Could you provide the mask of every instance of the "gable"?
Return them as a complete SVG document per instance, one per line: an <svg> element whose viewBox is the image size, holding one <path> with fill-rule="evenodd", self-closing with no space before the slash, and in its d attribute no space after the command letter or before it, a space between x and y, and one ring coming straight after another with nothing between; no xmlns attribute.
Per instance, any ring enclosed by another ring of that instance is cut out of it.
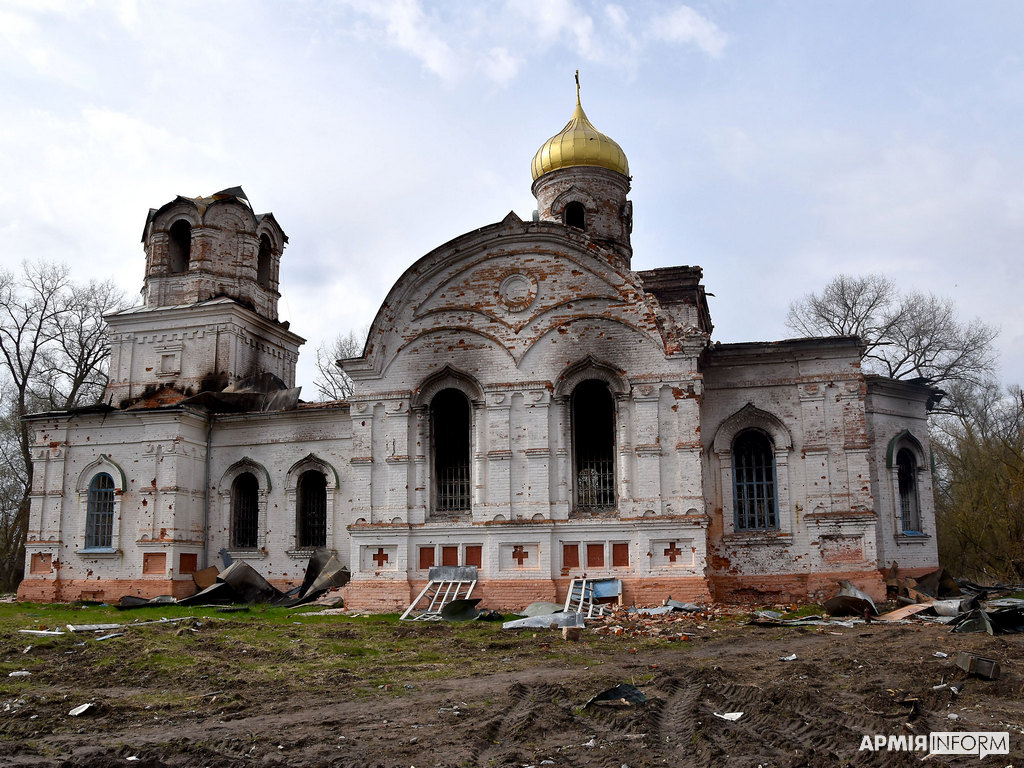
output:
<svg viewBox="0 0 1024 768"><path fill-rule="evenodd" d="M517 368L534 346L553 334L624 337L664 357L671 352L656 318L657 302L644 291L636 273L613 266L584 233L546 222L525 223L511 215L503 221L450 242L418 261L396 282L371 327L363 359L348 361L345 368L354 379L381 377L402 355L449 355L473 351L493 356L499 365Z"/></svg>

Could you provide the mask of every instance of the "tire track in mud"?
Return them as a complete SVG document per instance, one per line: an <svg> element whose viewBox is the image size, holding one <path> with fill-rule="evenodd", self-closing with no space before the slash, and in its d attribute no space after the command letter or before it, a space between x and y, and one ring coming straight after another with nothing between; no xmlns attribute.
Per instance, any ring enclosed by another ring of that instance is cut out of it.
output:
<svg viewBox="0 0 1024 768"><path fill-rule="evenodd" d="M519 682L509 687L506 693L507 704L499 711L471 725L480 731L479 741L471 756L471 764L483 768L499 768L506 766L538 765L548 759L561 768L619 768L626 762L623 758L629 741L633 749L645 747L639 737L627 734L647 725L641 709L631 709L626 712L582 711L582 702L570 695L562 685L543 682L526 684Z"/></svg>
<svg viewBox="0 0 1024 768"><path fill-rule="evenodd" d="M783 766L884 765L914 765L918 759L911 754L858 752L862 735L891 732L893 719L882 716L853 715L839 710L815 688L794 688L792 678L764 687L734 683L721 672L691 671L654 681L651 686L665 693L665 700L654 703L649 712L650 733L647 746L676 765L708 767L731 764ZM737 722L715 717L714 713L744 712Z"/></svg>

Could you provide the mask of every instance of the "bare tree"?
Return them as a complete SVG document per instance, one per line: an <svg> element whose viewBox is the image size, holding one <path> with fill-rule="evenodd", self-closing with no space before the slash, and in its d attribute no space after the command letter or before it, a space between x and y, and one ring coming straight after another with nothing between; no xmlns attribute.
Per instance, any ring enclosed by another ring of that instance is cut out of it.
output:
<svg viewBox="0 0 1024 768"><path fill-rule="evenodd" d="M0 413L0 506L0 561L10 565L0 568L0 587L10 589L20 576L32 481L31 434L22 417L33 411L70 408L94 403L105 387L108 344L101 315L126 305L120 291L110 282L77 286L69 279L67 266L41 262L25 262L20 274L0 270L0 384L3 388L3 409Z"/></svg>
<svg viewBox="0 0 1024 768"><path fill-rule="evenodd" d="M936 460L936 512L941 562L956 573L980 580L1003 580L1018 584L1024 582L1024 394L1018 386L1005 391L996 384L955 385L960 389L952 399L957 405L956 411L940 416L933 425L932 441Z"/></svg>
<svg viewBox="0 0 1024 768"><path fill-rule="evenodd" d="M864 276L838 275L818 294L809 294L790 305L787 326L804 336L859 336L865 344L864 363L866 371L898 379L921 378L939 386L948 387L957 382L979 384L993 377L996 365L996 355L992 345L999 331L977 319L967 322L959 320L953 300L915 291L902 294L894 283L878 273Z"/></svg>
<svg viewBox="0 0 1024 768"><path fill-rule="evenodd" d="M358 333L350 330L347 334L340 334L331 342L323 342L316 348L316 367L317 373L314 379L314 384L321 400L344 400L352 394L352 382L337 364L338 360L358 356L362 354L369 328L368 326Z"/></svg>

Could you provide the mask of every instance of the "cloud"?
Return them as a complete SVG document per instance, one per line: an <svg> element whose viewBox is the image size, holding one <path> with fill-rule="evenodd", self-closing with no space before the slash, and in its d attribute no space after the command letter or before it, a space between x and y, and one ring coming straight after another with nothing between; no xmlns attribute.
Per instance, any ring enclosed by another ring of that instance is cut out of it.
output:
<svg viewBox="0 0 1024 768"><path fill-rule="evenodd" d="M432 20L427 16L418 0L390 0L389 2L359 3L350 3L352 9L367 16L383 25L388 39L391 44L420 60L429 71L446 81L454 81L464 73L465 67L460 58L432 27Z"/></svg>
<svg viewBox="0 0 1024 768"><path fill-rule="evenodd" d="M518 74L524 61L522 57L511 54L506 48L499 46L490 49L482 57L481 65L486 75L493 81L500 85L504 86L511 82Z"/></svg>
<svg viewBox="0 0 1024 768"><path fill-rule="evenodd" d="M653 19L649 28L649 33L652 38L668 42L692 44L713 58L721 58L729 37L719 29L714 23L686 5L681 5L676 10Z"/></svg>

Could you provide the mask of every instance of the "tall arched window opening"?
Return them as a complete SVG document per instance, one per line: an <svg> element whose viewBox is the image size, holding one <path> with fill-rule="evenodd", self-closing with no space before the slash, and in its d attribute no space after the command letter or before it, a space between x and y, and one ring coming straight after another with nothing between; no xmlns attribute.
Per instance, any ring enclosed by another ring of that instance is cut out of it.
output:
<svg viewBox="0 0 1024 768"><path fill-rule="evenodd" d="M575 387L571 399L572 439L575 479L575 513L591 514L616 508L615 471L615 406L613 398L606 383L600 380L585 380Z"/></svg>
<svg viewBox="0 0 1024 768"><path fill-rule="evenodd" d="M258 496L259 492L259 485L255 476L248 471L239 475L232 484L232 527L231 544L233 548L242 549L253 548L257 547L257 539L259 512Z"/></svg>
<svg viewBox="0 0 1024 768"><path fill-rule="evenodd" d="M917 533L921 531L920 513L917 484L917 464L913 452L905 447L898 450L896 458L899 504L902 531Z"/></svg>
<svg viewBox="0 0 1024 768"><path fill-rule="evenodd" d="M298 546L302 548L321 547L326 546L326 497L327 493L326 478L322 472L315 470L308 470L301 475L297 486L298 536Z"/></svg>
<svg viewBox="0 0 1024 768"><path fill-rule="evenodd" d="M186 220L178 220L171 227L169 231L168 255L169 269L170 273L183 273L188 271L190 259L191 245L191 226Z"/></svg>
<svg viewBox="0 0 1024 768"><path fill-rule="evenodd" d="M449 388L441 391L432 399L430 407L430 421L433 451L434 510L439 513L450 513L470 510L470 445L471 413L469 400L461 391Z"/></svg>
<svg viewBox="0 0 1024 768"><path fill-rule="evenodd" d="M112 547L115 494L114 481L109 473L99 473L92 478L89 487L87 506L85 549Z"/></svg>
<svg viewBox="0 0 1024 768"><path fill-rule="evenodd" d="M265 234L260 236L260 243L257 260L257 282L259 286L265 289L269 289L271 276L272 254L272 248L269 236Z"/></svg>
<svg viewBox="0 0 1024 768"><path fill-rule="evenodd" d="M582 203L578 202L570 202L565 206L564 213L564 225L576 228L586 231L586 220L585 209Z"/></svg>
<svg viewBox="0 0 1024 768"><path fill-rule="evenodd" d="M776 472L773 447L768 437L758 430L748 429L737 436L733 445L733 473L735 516L735 525L737 530L773 529L778 527L776 492Z"/></svg>

